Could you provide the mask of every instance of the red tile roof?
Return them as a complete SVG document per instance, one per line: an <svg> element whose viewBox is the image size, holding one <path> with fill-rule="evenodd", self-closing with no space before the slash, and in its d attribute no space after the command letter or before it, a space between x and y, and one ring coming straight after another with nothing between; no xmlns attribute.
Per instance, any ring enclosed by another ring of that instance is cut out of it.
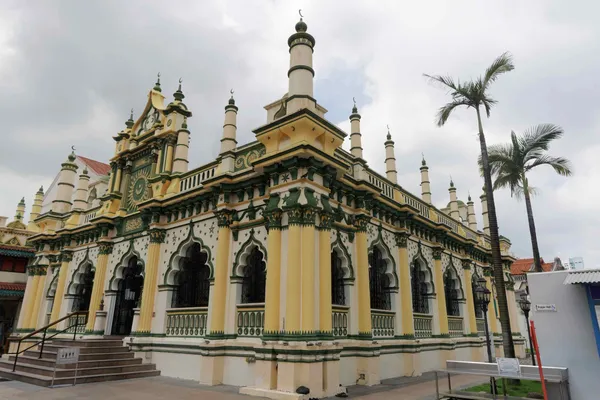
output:
<svg viewBox="0 0 600 400"><path fill-rule="evenodd" d="M86 164L89 168L99 175L107 175L110 171L110 165L94 160L81 156L77 156L80 160Z"/></svg>
<svg viewBox="0 0 600 400"><path fill-rule="evenodd" d="M525 259L519 259L514 262L511 266L511 275L522 275L528 272L532 272L533 270L534 258L527 258ZM551 271L553 267L553 263L545 263L542 257L541 261L542 265L542 269L545 273Z"/></svg>
<svg viewBox="0 0 600 400"><path fill-rule="evenodd" d="M0 290L20 291L24 291L27 284L23 283L16 283L0 282Z"/></svg>

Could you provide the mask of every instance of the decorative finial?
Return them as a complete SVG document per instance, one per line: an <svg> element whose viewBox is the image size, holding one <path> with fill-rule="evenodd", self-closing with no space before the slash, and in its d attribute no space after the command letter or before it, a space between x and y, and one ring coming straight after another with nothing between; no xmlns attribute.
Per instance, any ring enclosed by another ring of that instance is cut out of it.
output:
<svg viewBox="0 0 600 400"><path fill-rule="evenodd" d="M471 198L470 191L468 191L468 202L471 202L473 200Z"/></svg>
<svg viewBox="0 0 600 400"><path fill-rule="evenodd" d="M422 166L426 166L426 161L424 157L424 153L422 151Z"/></svg>
<svg viewBox="0 0 600 400"><path fill-rule="evenodd" d="M42 193L43 195L44 189L43 191L43 186L40 186L39 191L38 189L38 193Z"/></svg>
<svg viewBox="0 0 600 400"><path fill-rule="evenodd" d="M307 28L307 26L305 22L303 20L303 16L300 8L299 13L300 17L300 21L296 24L295 28L298 33L302 32L306 32Z"/></svg>
<svg viewBox="0 0 600 400"><path fill-rule="evenodd" d="M75 161L76 157L75 152L75 146L73 145L71 146L72 152L68 157L68 160L71 162Z"/></svg>
<svg viewBox="0 0 600 400"><path fill-rule="evenodd" d="M71 148L74 153L75 151L75 146L73 145L72 144Z"/></svg>
<svg viewBox="0 0 600 400"><path fill-rule="evenodd" d="M179 79L179 85L178 90L181 91L181 87L182 81L183 81L181 77Z"/></svg>
<svg viewBox="0 0 600 400"><path fill-rule="evenodd" d="M358 113L357 108L356 101L355 97L351 98L353 99L353 105L352 112L353 114L357 114Z"/></svg>
<svg viewBox="0 0 600 400"><path fill-rule="evenodd" d="M178 83L179 81L179 85L177 90L173 95L174 99L175 97L176 102L181 102L185 97L182 91L182 82L183 80L180 76Z"/></svg>
<svg viewBox="0 0 600 400"><path fill-rule="evenodd" d="M233 99L234 89L232 89L234 88L230 89L231 98Z"/></svg>
<svg viewBox="0 0 600 400"><path fill-rule="evenodd" d="M134 110L135 109L131 108L130 113L130 118L132 121L133 118L133 114Z"/></svg>
<svg viewBox="0 0 600 400"><path fill-rule="evenodd" d="M298 10L300 17L301 22L303 17L303 16L301 11L303 10L299 9L299 12Z"/></svg>
<svg viewBox="0 0 600 400"><path fill-rule="evenodd" d="M19 203L19 205L25 205L25 200L23 196Z"/></svg>
<svg viewBox="0 0 600 400"><path fill-rule="evenodd" d="M389 125L387 125L387 140L391 140L391 137Z"/></svg>
<svg viewBox="0 0 600 400"><path fill-rule="evenodd" d="M160 79L161 74L159 71L157 74L157 80L153 89L154 90L160 92L161 92Z"/></svg>
<svg viewBox="0 0 600 400"><path fill-rule="evenodd" d="M450 188L454 188L454 185L453 180L451 174L450 176Z"/></svg>
<svg viewBox="0 0 600 400"><path fill-rule="evenodd" d="M230 89L230 94L231 96L228 102L229 105L235 105L234 94L234 89L232 89L234 88Z"/></svg>
<svg viewBox="0 0 600 400"><path fill-rule="evenodd" d="M130 116L128 120L127 120L125 125L126 125L127 128L131 129L133 126L134 125L133 114L134 109L132 107L130 111Z"/></svg>

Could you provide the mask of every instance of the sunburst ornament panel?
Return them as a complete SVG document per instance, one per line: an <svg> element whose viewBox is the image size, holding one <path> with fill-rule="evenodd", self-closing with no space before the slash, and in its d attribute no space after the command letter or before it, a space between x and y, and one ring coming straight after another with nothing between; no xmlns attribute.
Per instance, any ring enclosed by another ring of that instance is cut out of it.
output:
<svg viewBox="0 0 600 400"><path fill-rule="evenodd" d="M137 205L141 202L147 200L149 197L149 185L148 180L152 166L147 166L137 170L132 173L128 191L127 202L128 200L127 209L130 212L137 211Z"/></svg>

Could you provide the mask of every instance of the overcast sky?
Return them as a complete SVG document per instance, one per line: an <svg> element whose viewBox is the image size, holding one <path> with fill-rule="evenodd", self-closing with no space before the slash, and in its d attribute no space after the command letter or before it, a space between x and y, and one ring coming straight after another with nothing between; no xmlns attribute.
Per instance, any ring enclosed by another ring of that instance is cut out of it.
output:
<svg viewBox="0 0 600 400"><path fill-rule="evenodd" d="M113 136L122 129L132 107L137 118L160 70L163 91L169 102L181 76L186 103L194 115L188 122L192 133L190 155L192 168L216 157L223 123L223 108L233 87L238 107L238 143L254 140L251 130L267 121L263 106L281 97L287 91L288 39L298 19L298 8L302 8L310 33L315 36L315 97L328 111L327 118L349 133L348 119L355 96L362 119L363 143L369 166L384 174L384 144L388 123L395 142L400 185L418 195L421 151L425 154L430 170L434 203L441 208L448 202L449 175L453 178L460 199L466 200L469 191L475 199L481 229L480 200L482 182L475 164L479 151L473 110L458 111L442 129L434 125L435 110L449 99L443 91L428 84L421 74L447 74L465 79L479 75L502 52L511 51L517 69L497 80L490 93L499 102L484 125L489 143L508 142L511 130L519 132L536 123L555 123L565 128L565 137L550 148L552 154L570 158L576 175L565 179L544 166L530 175L530 182L540 190L533 202L541 253L544 258L583 256L587 267L600 266L600 145L598 108L600 103L600 25L596 24L600 6L591 1L534 0L406 2L394 1L177 1L169 3L154 1L3 1L0 8L0 119L4 125L0 131L0 215L13 217L18 200L25 195L28 214L34 194L42 183L47 188L74 144L81 155L106 162L113 154ZM524 203L511 198L508 190L496 193L500 233L510 238L517 256L532 257Z"/></svg>

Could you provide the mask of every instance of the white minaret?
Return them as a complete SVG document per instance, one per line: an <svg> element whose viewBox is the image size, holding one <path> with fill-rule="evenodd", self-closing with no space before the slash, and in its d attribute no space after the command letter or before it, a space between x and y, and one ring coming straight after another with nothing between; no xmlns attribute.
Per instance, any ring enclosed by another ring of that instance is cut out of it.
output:
<svg viewBox="0 0 600 400"><path fill-rule="evenodd" d="M363 158L362 137L360 130L360 121L361 117L357 110L356 103L355 101L352 109L352 113L349 118L351 123L351 133L350 137L351 143L351 148L350 150L352 155L358 158Z"/></svg>
<svg viewBox="0 0 600 400"><path fill-rule="evenodd" d="M460 216L458 208L458 203L457 198L456 189L452 180L451 178L449 190L450 198L450 216L456 220L460 220Z"/></svg>
<svg viewBox="0 0 600 400"><path fill-rule="evenodd" d="M391 137L388 125L387 139L385 143L385 147L386 157L385 161L386 169L386 178L393 183L397 184L397 178L396 161L394 153L394 143Z"/></svg>
<svg viewBox="0 0 600 400"><path fill-rule="evenodd" d="M88 170L84 167L82 174L79 175L79 178L76 191L75 192L75 197L73 205L73 210L77 210L82 211L87 209L88 207L87 201L90 176L88 174Z"/></svg>
<svg viewBox="0 0 600 400"><path fill-rule="evenodd" d="M488 235L490 234L489 225L489 218L488 213L487 198L485 192L485 187L483 187L483 192L480 198L482 206L483 228L484 233Z"/></svg>
<svg viewBox="0 0 600 400"><path fill-rule="evenodd" d="M316 103L313 97L313 83L314 73L312 60L315 43L313 36L307 33L307 26L301 17L299 22L295 26L296 33L290 36L288 40L290 59L290 67L288 71L288 77L289 83L287 104L286 106L288 115L303 108L316 109Z"/></svg>
<svg viewBox="0 0 600 400"><path fill-rule="evenodd" d="M477 224L476 217L474 209L474 204L469 192L467 206L468 222L469 228L475 231L477 231Z"/></svg>
<svg viewBox="0 0 600 400"><path fill-rule="evenodd" d="M235 104L235 101L233 95L233 88L231 91L231 97L228 103L225 107L225 113L223 129L221 143L220 154L225 154L223 153L229 152L235 149L237 144L236 138L237 124L237 116L238 108Z"/></svg>
<svg viewBox="0 0 600 400"><path fill-rule="evenodd" d="M420 168L421 176L421 180L422 200L428 204L432 204L430 184L428 172L428 167L423 154L422 162L422 166Z"/></svg>
<svg viewBox="0 0 600 400"><path fill-rule="evenodd" d="M72 204L71 200L73 195L74 188L74 184L76 176L77 166L74 162L76 158L74 151L73 151L65 162L61 164L61 169L58 180L56 197L52 202L52 211L59 213L65 213L70 211Z"/></svg>

